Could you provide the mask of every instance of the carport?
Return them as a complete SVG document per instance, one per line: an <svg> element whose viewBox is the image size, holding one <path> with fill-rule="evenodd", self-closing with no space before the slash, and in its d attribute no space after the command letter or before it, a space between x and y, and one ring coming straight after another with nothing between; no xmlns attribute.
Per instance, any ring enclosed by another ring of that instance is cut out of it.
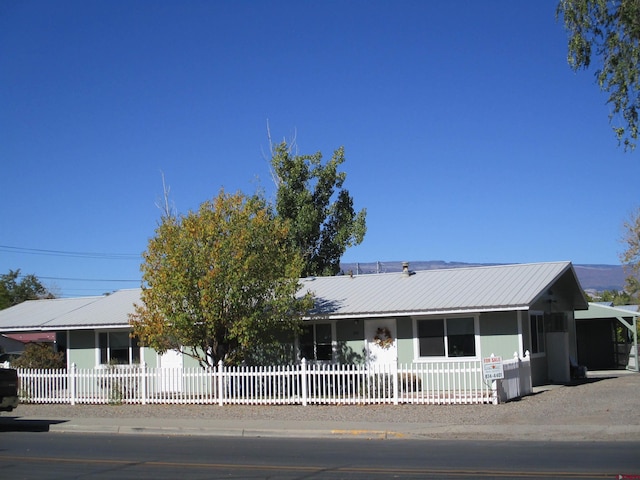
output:
<svg viewBox="0 0 640 480"><path fill-rule="evenodd" d="M589 303L589 310L575 311L578 363L587 366L590 370L594 370L625 367L630 370L638 372L638 334L637 329L639 313L636 306L614 307L596 303ZM615 326L623 326L624 342L617 338Z"/></svg>

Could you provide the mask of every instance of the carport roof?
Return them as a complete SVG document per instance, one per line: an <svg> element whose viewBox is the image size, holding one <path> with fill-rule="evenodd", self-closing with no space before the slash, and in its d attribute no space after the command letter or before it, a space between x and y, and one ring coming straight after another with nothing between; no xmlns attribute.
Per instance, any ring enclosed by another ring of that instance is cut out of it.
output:
<svg viewBox="0 0 640 480"><path fill-rule="evenodd" d="M627 318L640 317L640 313L629 308L617 307L613 307L596 303L589 303L588 310L580 311L575 311L575 319L578 320L598 319L609 318Z"/></svg>

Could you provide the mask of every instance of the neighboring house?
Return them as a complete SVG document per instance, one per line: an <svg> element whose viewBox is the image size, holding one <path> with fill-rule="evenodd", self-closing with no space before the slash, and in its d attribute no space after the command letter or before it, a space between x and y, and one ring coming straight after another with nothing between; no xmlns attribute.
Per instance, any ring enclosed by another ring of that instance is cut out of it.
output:
<svg viewBox="0 0 640 480"><path fill-rule="evenodd" d="M0 354L5 352L18 353L24 351L24 343L21 341L15 339L10 336L6 335L0 335Z"/></svg>
<svg viewBox="0 0 640 480"><path fill-rule="evenodd" d="M625 368L639 372L638 357L638 319L640 315L637 305L630 305L614 307L610 304L596 303L590 303L588 310L576 312L577 354L577 363L585 366L590 370L616 369Z"/></svg>
<svg viewBox="0 0 640 480"><path fill-rule="evenodd" d="M44 343L53 345L56 349L56 342L57 334L54 332L33 332L29 333L0 334L0 364L14 360L23 354L27 344L32 343L44 344Z"/></svg>
<svg viewBox="0 0 640 480"><path fill-rule="evenodd" d="M310 291L315 294L316 304L296 345L299 356L319 362L362 363L417 363L441 361L477 360L494 354L506 359L531 353L533 385L549 381L564 382L570 379L569 358L577 354L574 310L587 310L588 305L570 261L532 264L473 267L411 272L407 263L403 272L352 276L302 278L300 294ZM137 347L129 335L128 314L133 312L133 304L140 301L140 290L124 290L105 297L30 301L0 312L0 333L46 330L58 332L58 344L66 347L68 363L88 368L114 360L126 363L144 362L150 366L196 366L194 361L177 353L158 355L153 350Z"/></svg>

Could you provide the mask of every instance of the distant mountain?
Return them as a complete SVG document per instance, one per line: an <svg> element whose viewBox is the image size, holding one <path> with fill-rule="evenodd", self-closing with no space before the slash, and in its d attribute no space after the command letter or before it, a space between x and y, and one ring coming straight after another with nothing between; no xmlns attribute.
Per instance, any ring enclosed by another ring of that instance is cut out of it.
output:
<svg viewBox="0 0 640 480"><path fill-rule="evenodd" d="M622 290L625 284L625 274L622 265L574 265L575 270L583 289L589 291ZM355 274L383 273L390 272L398 272L402 270L402 261L384 262L348 263L341 263L342 272L347 272L351 271ZM457 268L477 266L488 266L497 264L481 263L447 262L442 261L410 261L410 269L415 271L422 270Z"/></svg>

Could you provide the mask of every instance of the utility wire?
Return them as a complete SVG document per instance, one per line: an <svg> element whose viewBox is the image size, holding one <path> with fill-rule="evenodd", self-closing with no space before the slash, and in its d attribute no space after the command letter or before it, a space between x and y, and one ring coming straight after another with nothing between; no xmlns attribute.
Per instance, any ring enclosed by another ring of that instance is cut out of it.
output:
<svg viewBox="0 0 640 480"><path fill-rule="evenodd" d="M4 245L0 245L0 252L9 253L15 253L37 255L41 255L67 257L90 258L98 259L117 260L138 260L141 258L141 254L131 254L109 253L88 252L68 251L38 249L10 246Z"/></svg>
<svg viewBox="0 0 640 480"><path fill-rule="evenodd" d="M96 279L74 278L57 277L37 276L38 279L49 280L71 281L94 282L140 282L140 279ZM19 277L23 277L22 273Z"/></svg>

